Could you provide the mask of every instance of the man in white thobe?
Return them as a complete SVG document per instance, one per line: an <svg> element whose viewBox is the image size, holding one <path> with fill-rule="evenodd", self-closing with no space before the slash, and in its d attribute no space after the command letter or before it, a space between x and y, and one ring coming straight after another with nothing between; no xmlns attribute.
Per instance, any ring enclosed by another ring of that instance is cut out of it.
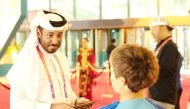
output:
<svg viewBox="0 0 190 109"><path fill-rule="evenodd" d="M26 42L23 48L19 54L16 62L13 66L8 73L6 77L7 77L10 83L11 88L10 101L10 108L13 109L68 109L72 108L68 105L74 105L75 102L79 103L87 100L83 98L78 98L72 90L70 82L70 78L71 74L70 72L69 63L66 57L62 54L57 51L61 44L64 31L68 29L68 23L65 17L60 14L52 12L44 11L39 11L36 16L33 20L31 24L31 33Z"/></svg>

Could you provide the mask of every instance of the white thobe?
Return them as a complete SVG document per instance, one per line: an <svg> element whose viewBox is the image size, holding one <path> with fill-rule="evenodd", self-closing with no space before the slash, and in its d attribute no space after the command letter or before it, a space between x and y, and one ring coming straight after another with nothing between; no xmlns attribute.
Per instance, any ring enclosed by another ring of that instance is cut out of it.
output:
<svg viewBox="0 0 190 109"><path fill-rule="evenodd" d="M50 83L48 79L47 73L43 64L35 47L31 48L33 47L25 46L21 51L18 57L17 61L10 70L7 75L7 77L10 83L11 88L10 101L10 109L50 109L51 104L58 103L64 103L71 104L75 101L77 97L73 91L72 90L70 83L70 78L71 74L69 66L69 63L66 57L57 52L53 54L50 54L44 51L40 45L40 50L42 51L46 64L48 68L49 72L53 85L55 94L55 98L52 98L52 93L50 87ZM55 54L58 58L60 63L63 70L65 81L66 87L66 91L68 96L66 99L65 95L64 84L61 73L62 73L58 63L55 58Z"/></svg>

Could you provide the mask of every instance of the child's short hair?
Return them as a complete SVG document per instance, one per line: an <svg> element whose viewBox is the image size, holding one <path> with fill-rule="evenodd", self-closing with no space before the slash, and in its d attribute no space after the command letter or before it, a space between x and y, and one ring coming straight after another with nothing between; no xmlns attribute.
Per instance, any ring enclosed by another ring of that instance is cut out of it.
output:
<svg viewBox="0 0 190 109"><path fill-rule="evenodd" d="M119 77L124 77L128 86L131 91L136 92L137 92L142 89L147 87L150 86L155 83L158 77L159 70L159 66L157 60L158 59L154 56L153 52L146 48L138 45L136 44L125 44L127 45L122 45L114 49L111 54L110 59L112 69L116 76L116 78Z"/></svg>

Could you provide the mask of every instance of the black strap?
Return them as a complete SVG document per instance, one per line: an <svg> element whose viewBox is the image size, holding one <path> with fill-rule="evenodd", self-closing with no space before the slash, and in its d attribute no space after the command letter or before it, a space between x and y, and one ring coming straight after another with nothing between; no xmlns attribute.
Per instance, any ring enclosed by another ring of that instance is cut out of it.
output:
<svg viewBox="0 0 190 109"><path fill-rule="evenodd" d="M164 108L152 102L150 99L146 98L145 98L148 102L152 104L156 109L164 109Z"/></svg>

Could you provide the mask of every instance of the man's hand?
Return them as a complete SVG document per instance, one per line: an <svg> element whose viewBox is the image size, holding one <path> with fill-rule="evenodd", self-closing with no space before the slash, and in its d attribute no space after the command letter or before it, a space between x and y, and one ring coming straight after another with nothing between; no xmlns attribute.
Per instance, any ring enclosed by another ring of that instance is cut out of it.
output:
<svg viewBox="0 0 190 109"><path fill-rule="evenodd" d="M78 102L91 101L89 99L82 97L81 97L77 99L77 103Z"/></svg>
<svg viewBox="0 0 190 109"><path fill-rule="evenodd" d="M64 103L57 103L55 104L51 104L51 108L49 109L74 109L74 108Z"/></svg>
<svg viewBox="0 0 190 109"><path fill-rule="evenodd" d="M79 98L78 98L76 102L75 107L78 109L87 109L93 105L93 101L92 103L90 100L83 97Z"/></svg>

